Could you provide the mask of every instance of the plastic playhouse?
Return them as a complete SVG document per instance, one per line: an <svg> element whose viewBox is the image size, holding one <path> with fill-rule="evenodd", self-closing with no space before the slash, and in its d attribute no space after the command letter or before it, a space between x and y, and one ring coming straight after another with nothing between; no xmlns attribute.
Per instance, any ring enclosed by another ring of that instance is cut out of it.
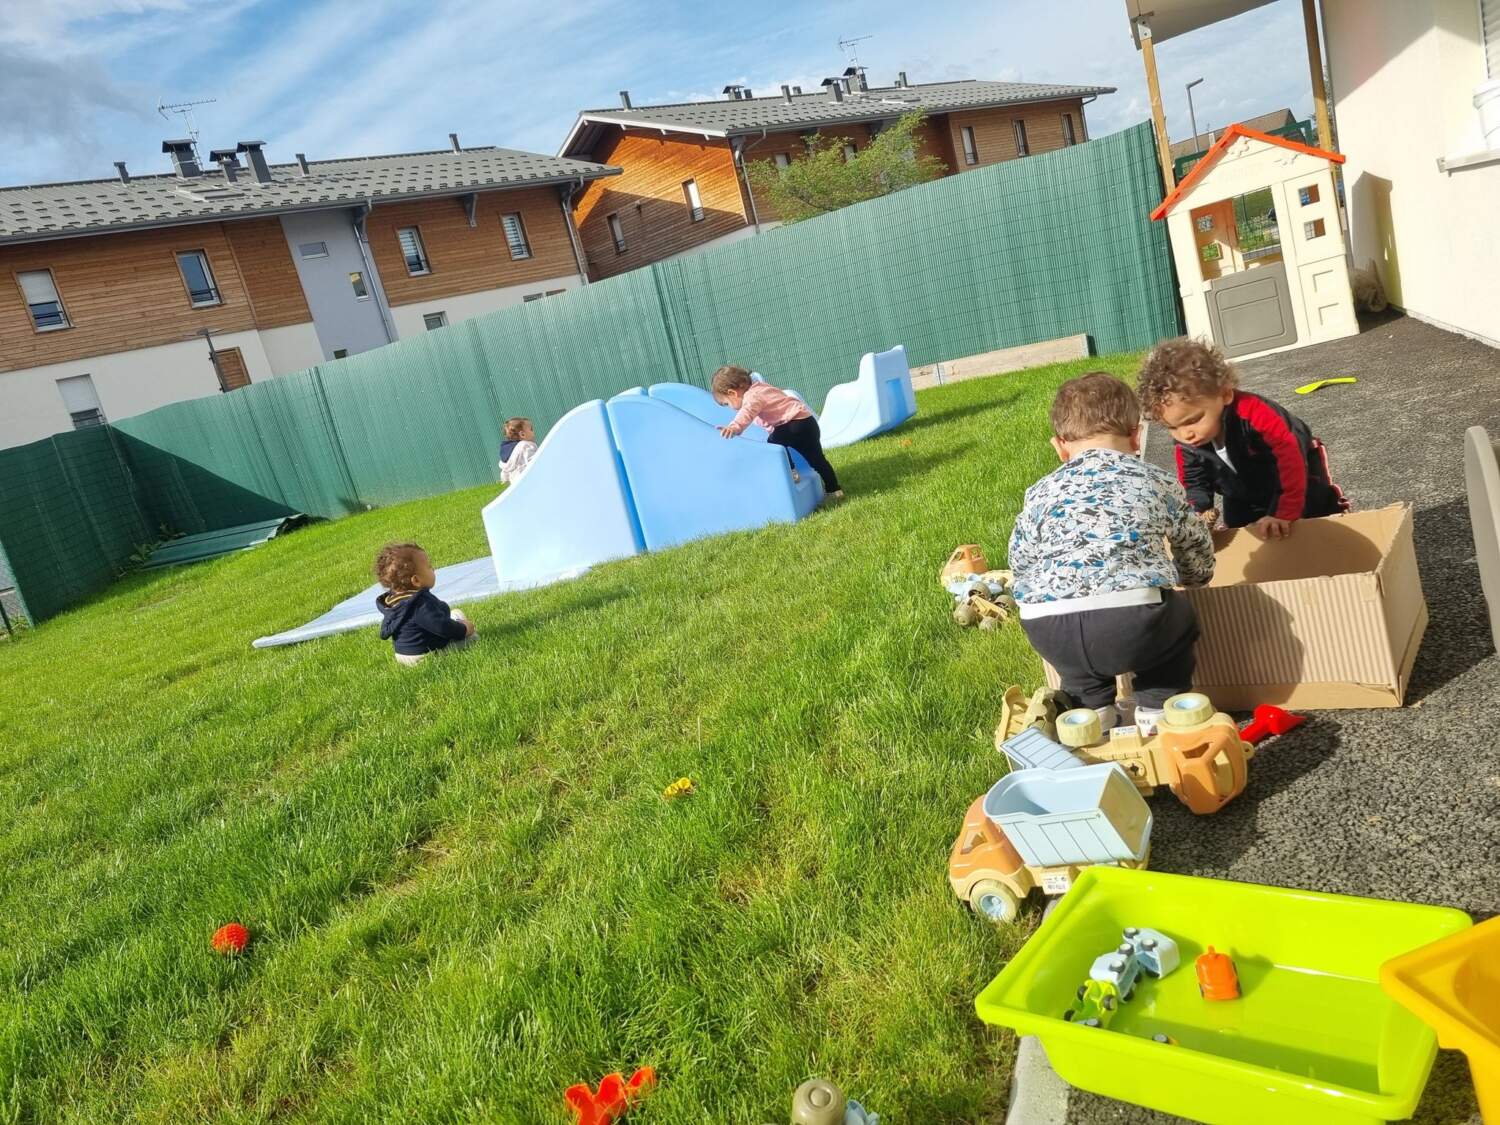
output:
<svg viewBox="0 0 1500 1125"><path fill-rule="evenodd" d="M1339 216L1333 168L1344 156L1237 125L1231 125L1152 214L1152 220L1166 218L1189 335L1215 342L1229 357L1246 358L1352 335L1358 331L1346 263L1346 244Z"/></svg>
<svg viewBox="0 0 1500 1125"><path fill-rule="evenodd" d="M1229 715L1216 711L1207 696L1197 692L1184 693L1167 699L1158 733L1144 738L1136 726L1120 726L1103 733L1096 712L1082 707L1056 714L1055 696L1043 688L1028 702L1018 688L1012 687L1005 694L995 744L1018 770L1075 770L1099 763L1117 763L1141 792L1149 794L1164 784L1195 814L1216 812L1245 789L1248 763L1255 751Z"/></svg>
<svg viewBox="0 0 1500 1125"><path fill-rule="evenodd" d="M1459 1050L1467 1055L1482 1118L1488 1122L1500 1122L1500 918L1493 918L1477 926L1463 930L1388 961L1380 969L1380 984L1387 994L1434 1030L1440 1047Z"/></svg>
<svg viewBox="0 0 1500 1125"><path fill-rule="evenodd" d="M1408 1117L1414 1111L1436 1054L1435 1034L1381 991L1381 966L1395 956L1469 928L1469 918L1456 910L1101 866L1089 866L1021 950L975 1000L981 1020L1039 1038L1053 1067L1064 1080L1085 1090L1217 1125L1365 1125ZM1140 972L1131 979L1132 1000L1117 1000L1105 1025L1080 1024L1078 985L1128 926L1170 937L1182 962L1197 961L1211 946L1232 956L1240 996L1215 1003L1202 997L1194 971Z"/></svg>

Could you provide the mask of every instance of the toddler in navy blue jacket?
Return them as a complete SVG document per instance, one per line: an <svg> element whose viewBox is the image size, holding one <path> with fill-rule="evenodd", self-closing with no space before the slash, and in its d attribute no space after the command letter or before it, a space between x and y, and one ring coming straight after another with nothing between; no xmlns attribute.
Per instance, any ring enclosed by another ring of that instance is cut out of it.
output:
<svg viewBox="0 0 1500 1125"><path fill-rule="evenodd" d="M436 576L428 555L419 545L412 543L388 544L377 554L374 572L385 591L375 600L383 618L380 638L392 640L396 662L408 666L415 665L430 653L450 647L463 647L477 634L472 623L433 594Z"/></svg>

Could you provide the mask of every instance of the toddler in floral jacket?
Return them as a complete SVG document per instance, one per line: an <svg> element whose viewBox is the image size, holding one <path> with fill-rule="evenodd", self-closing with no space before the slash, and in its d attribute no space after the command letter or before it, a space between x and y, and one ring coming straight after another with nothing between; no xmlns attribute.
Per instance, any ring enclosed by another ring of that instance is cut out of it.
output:
<svg viewBox="0 0 1500 1125"><path fill-rule="evenodd" d="M1068 381L1059 390L1051 410L1052 445L1064 464L1028 489L1008 547L1021 624L1035 650L1058 671L1062 689L1080 705L1098 710L1103 730L1116 725L1115 680L1119 674L1133 673L1137 705L1136 720L1144 735L1153 732L1167 697L1191 689L1198 624L1192 604L1174 587L1203 585L1213 577L1213 538L1172 475L1139 459L1140 406L1131 388L1105 373L1093 373Z"/></svg>

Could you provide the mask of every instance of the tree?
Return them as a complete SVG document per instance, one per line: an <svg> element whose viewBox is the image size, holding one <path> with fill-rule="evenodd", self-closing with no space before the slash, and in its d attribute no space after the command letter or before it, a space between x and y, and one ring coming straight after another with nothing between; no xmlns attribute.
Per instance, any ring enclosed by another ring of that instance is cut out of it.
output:
<svg viewBox="0 0 1500 1125"><path fill-rule="evenodd" d="M924 119L922 111L912 111L878 133L867 147L850 158L845 155L846 138L817 135L810 136L808 157L792 161L783 169L766 160L752 161L746 169L753 187L760 196L768 201L783 223L793 223L936 179L946 171L946 166L934 156L918 155L915 131Z"/></svg>

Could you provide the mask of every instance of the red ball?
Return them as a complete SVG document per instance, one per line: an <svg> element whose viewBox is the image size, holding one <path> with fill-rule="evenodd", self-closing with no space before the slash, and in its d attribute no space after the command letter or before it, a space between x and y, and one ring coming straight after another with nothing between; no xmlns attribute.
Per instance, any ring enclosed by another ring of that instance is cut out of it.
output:
<svg viewBox="0 0 1500 1125"><path fill-rule="evenodd" d="M243 951L248 942L250 932L241 924L236 922L224 925L215 932L211 940L212 948L217 952L223 954L237 954Z"/></svg>

